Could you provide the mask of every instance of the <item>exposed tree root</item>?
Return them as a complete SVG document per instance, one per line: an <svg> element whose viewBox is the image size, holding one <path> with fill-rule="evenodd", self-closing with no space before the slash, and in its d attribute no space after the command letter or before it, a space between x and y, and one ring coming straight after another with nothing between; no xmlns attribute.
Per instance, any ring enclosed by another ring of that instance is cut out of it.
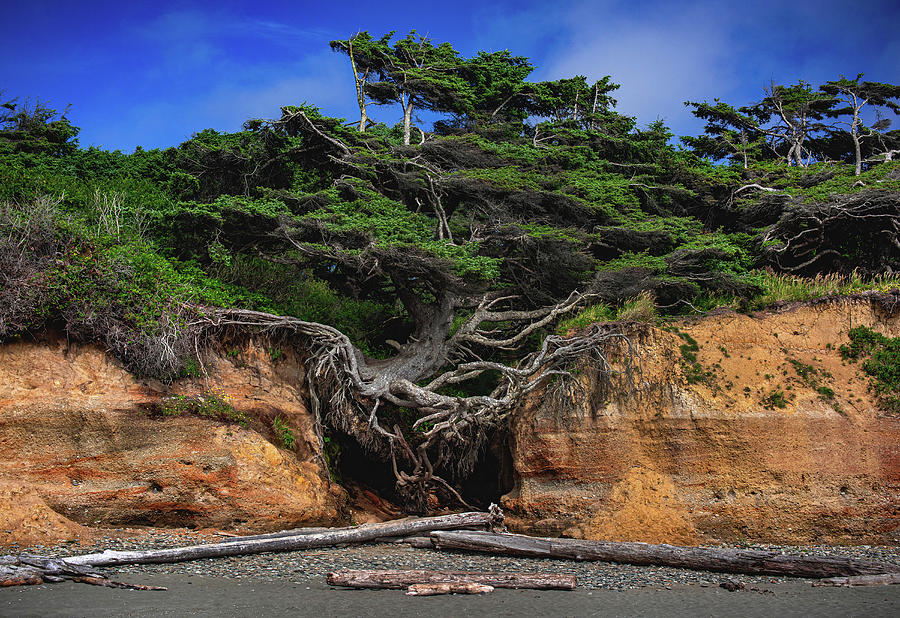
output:
<svg viewBox="0 0 900 618"><path fill-rule="evenodd" d="M322 423L356 438L365 448L390 462L399 494L406 499L408 509L427 512L426 495L436 492L444 493L456 504L472 508L437 469L464 476L472 469L489 432L501 424L522 399L552 378L573 384L572 368L590 358L601 375L621 373L630 380L634 365L630 341L625 335L600 325L570 337L547 335L538 349L511 365L482 358L477 351L515 350L533 335L582 303L586 296L574 293L555 306L532 310L507 309L513 297L485 293L473 306L469 317L450 335L452 317L462 302L451 293L429 308L419 307L421 326L392 359L369 359L334 327L290 317L239 309L211 311L189 326L199 333L225 327L290 333L307 353L311 407L320 433ZM500 376L492 392L482 395L446 394L446 390L487 373ZM413 413L408 427L383 420L399 408Z"/></svg>

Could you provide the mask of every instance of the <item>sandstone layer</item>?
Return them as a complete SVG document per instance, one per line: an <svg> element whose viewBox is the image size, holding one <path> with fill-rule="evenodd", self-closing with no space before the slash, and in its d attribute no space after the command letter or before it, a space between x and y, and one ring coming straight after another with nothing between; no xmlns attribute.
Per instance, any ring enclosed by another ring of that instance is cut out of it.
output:
<svg viewBox="0 0 900 618"><path fill-rule="evenodd" d="M263 341L242 340L205 359L205 377L182 380L171 386L137 380L94 346L68 345L64 339L51 337L45 341L0 345L0 543L28 543L81 536L87 531L81 526L112 527L140 525L235 528L262 531L304 525L331 525L345 520L346 492L330 483L302 390L304 386L303 364L290 350L275 349ZM184 413L172 417L159 412L175 393L188 398L218 397L247 418L245 425ZM283 448L273 424L276 415L296 438L291 449Z"/></svg>
<svg viewBox="0 0 900 618"><path fill-rule="evenodd" d="M630 394L602 389L590 371L585 369L580 391L543 393L516 415L512 431L516 486L502 501L514 529L529 533L602 539L676 543L759 541L809 543L896 543L900 536L900 420L880 413L858 364L843 363L837 348L847 341L850 328L865 325L891 337L900 336L900 296L863 296L788 306L750 316L727 312L675 323L666 329L632 324L630 337L641 364L638 389ZM683 333L697 341L697 366L690 361L689 339Z"/></svg>

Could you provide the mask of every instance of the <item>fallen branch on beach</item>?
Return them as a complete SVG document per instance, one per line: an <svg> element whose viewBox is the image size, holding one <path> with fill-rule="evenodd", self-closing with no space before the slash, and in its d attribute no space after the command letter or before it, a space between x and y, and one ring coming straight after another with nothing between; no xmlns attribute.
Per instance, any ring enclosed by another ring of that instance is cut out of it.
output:
<svg viewBox="0 0 900 618"><path fill-rule="evenodd" d="M412 584L408 586L408 590L406 594L410 596L431 596L447 594L483 594L492 592L494 587L487 585L469 582L464 583Z"/></svg>
<svg viewBox="0 0 900 618"><path fill-rule="evenodd" d="M802 556L755 550L685 547L629 542L609 542L568 539L539 538L520 535L472 531L436 531L429 534L434 547L439 550L447 549L541 558L553 558L575 560L590 560L639 565L667 566L697 570L732 573L776 575L813 578L865 575L877 575L900 572L900 566L840 556Z"/></svg>
<svg viewBox="0 0 900 618"><path fill-rule="evenodd" d="M375 589L402 589L414 584L472 583L488 585L497 588L552 590L573 590L576 586L576 579L574 575L542 573L496 572L433 571L429 570L359 570L345 569L329 573L326 578L326 583L333 586Z"/></svg>
<svg viewBox="0 0 900 618"><path fill-rule="evenodd" d="M0 556L0 587L54 583L70 580L76 582L107 587L138 590L165 590L167 588L124 583L108 579L105 575L89 567L68 564L65 560L48 558L39 556L23 555L19 556Z"/></svg>
<svg viewBox="0 0 900 618"><path fill-rule="evenodd" d="M173 563L207 558L226 557L271 552L282 552L352 543L361 543L392 537L415 535L443 529L489 528L496 520L496 516L489 513L469 512L435 517L411 518L354 527L331 529L308 534L302 531L284 536L280 533L232 539L217 543L144 551L107 551L52 560L44 557L0 556L0 586L39 584L50 580L61 570L68 576L104 577L92 569L99 567L132 564ZM70 575L66 569L73 571Z"/></svg>
<svg viewBox="0 0 900 618"><path fill-rule="evenodd" d="M899 572L871 575L866 575L842 577L834 577L823 579L813 584L815 586L828 586L841 587L864 586L885 585L900 584L900 574Z"/></svg>

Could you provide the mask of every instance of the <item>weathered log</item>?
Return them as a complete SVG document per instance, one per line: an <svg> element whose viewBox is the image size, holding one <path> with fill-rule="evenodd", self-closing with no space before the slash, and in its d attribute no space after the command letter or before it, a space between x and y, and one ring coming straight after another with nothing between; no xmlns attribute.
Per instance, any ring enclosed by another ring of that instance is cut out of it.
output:
<svg viewBox="0 0 900 618"><path fill-rule="evenodd" d="M37 585L45 583L58 583L68 579L75 582L107 587L140 590L167 590L163 587L147 586L110 580L104 575L93 570L89 567L78 565L67 565L64 560L28 555L19 556L0 556L0 587L27 585Z"/></svg>
<svg viewBox="0 0 900 618"><path fill-rule="evenodd" d="M215 534L227 537L219 542L232 542L253 540L277 538L315 534L326 532L333 530L335 528L321 527L309 527L307 528L298 528L254 535L239 535L220 532Z"/></svg>
<svg viewBox="0 0 900 618"><path fill-rule="evenodd" d="M823 579L813 583L813 586L831 586L840 587L863 586L885 585L900 584L900 573L895 572L875 575L866 575L842 577L834 577Z"/></svg>
<svg viewBox="0 0 900 618"><path fill-rule="evenodd" d="M410 547L421 549L433 549L434 546L430 537L415 536L413 537L407 537L400 540L400 542L410 545Z"/></svg>
<svg viewBox="0 0 900 618"><path fill-rule="evenodd" d="M76 576L69 578L74 582L106 587L120 589L138 590L147 591L167 591L166 587L149 586L145 585L133 584L111 580L107 578L103 577Z"/></svg>
<svg viewBox="0 0 900 618"><path fill-rule="evenodd" d="M431 535L435 548L472 551L532 557L613 562L638 565L668 566L688 569L731 573L762 574L817 578L838 576L867 575L900 572L900 565L861 560L843 556L829 556L825 557L790 555L767 551L753 550L682 547L663 544L657 545L633 542L608 542L567 539L538 538L519 535L471 531L465 532L434 531Z"/></svg>
<svg viewBox="0 0 900 618"><path fill-rule="evenodd" d="M492 517L489 513L469 512L435 517L406 519L338 529L312 534L299 534L294 536L245 540L233 540L209 544L145 551L108 551L65 558L65 563L69 565L107 566L129 564L169 563L208 558L255 554L259 553L291 551L349 543L360 543L386 537L404 536L439 530L486 528L491 525Z"/></svg>
<svg viewBox="0 0 900 618"><path fill-rule="evenodd" d="M0 564L0 587L6 587L26 585L38 585L44 583L43 574L40 570L33 567L7 564Z"/></svg>
<svg viewBox="0 0 900 618"><path fill-rule="evenodd" d="M573 590L576 586L576 577L571 575L543 573L442 571L422 570L359 570L345 569L326 574L326 582L330 585L356 588L397 589L406 588L413 584L460 583L473 583L484 584L500 588L551 590Z"/></svg>
<svg viewBox="0 0 900 618"><path fill-rule="evenodd" d="M494 589L492 586L475 583L439 583L435 584L412 584L408 587L406 595L413 596L430 596L448 594L478 594L491 593Z"/></svg>

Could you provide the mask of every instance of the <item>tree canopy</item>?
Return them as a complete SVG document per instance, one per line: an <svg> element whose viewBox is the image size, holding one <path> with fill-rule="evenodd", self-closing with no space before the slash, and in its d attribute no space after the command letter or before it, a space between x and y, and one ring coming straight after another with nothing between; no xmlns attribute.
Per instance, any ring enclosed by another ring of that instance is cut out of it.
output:
<svg viewBox="0 0 900 618"><path fill-rule="evenodd" d="M861 175L864 159L890 160L896 152L898 144L896 135L884 132L892 122L881 113L886 109L900 114L900 87L888 84L861 81L863 74L859 73L853 81L844 77L824 83L817 89L803 80L788 86L772 83L765 91L766 96L756 103L737 108L715 98L713 103L690 101L685 102L695 116L706 121L704 136L684 136L681 141L700 156L741 162L746 170L750 162L783 158L788 165L806 166L815 161L837 160L855 162L855 175ZM862 111L867 104L878 115L870 128L864 125Z"/></svg>

